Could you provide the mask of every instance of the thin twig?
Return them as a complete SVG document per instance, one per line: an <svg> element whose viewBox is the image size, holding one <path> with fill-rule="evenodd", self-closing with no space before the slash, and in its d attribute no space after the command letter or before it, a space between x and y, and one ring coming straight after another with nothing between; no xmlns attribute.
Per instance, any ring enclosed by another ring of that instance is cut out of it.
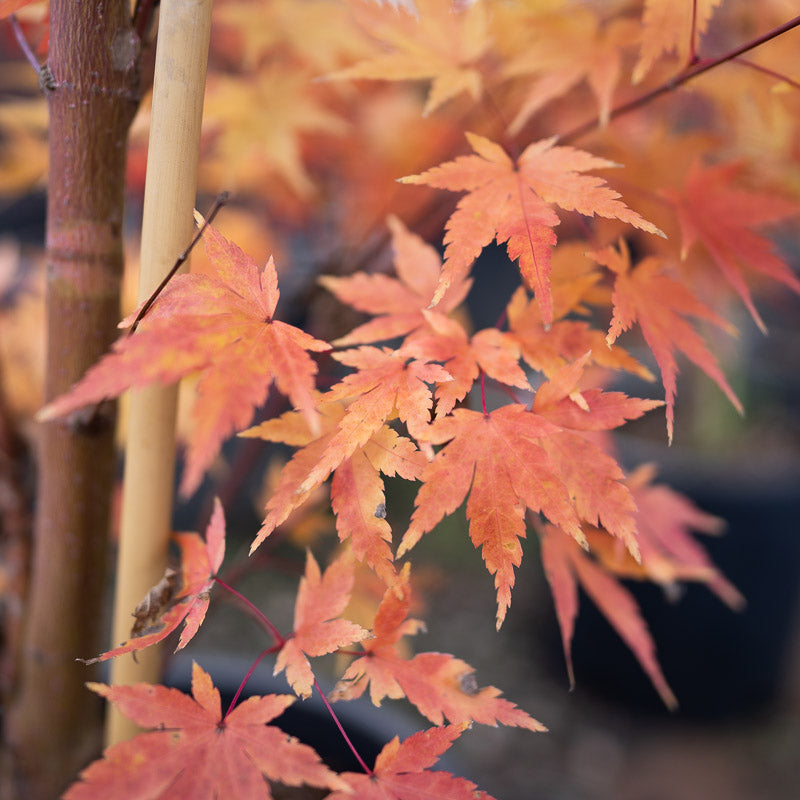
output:
<svg viewBox="0 0 800 800"><path fill-rule="evenodd" d="M178 257L174 265L160 283L140 309L127 334L132 335L145 315L172 278L187 259L191 251L201 238L206 229L211 223L220 209L227 201L230 195L226 192L222 192L216 199L208 215L188 246Z"/></svg>
<svg viewBox="0 0 800 800"><path fill-rule="evenodd" d="M738 64L745 66L769 76L781 82L786 83L796 89L800 89L800 83L784 74L763 66L748 59L737 57L734 61Z"/></svg>
<svg viewBox="0 0 800 800"><path fill-rule="evenodd" d="M659 96L673 91L680 86L723 63L735 60L741 55L779 36L800 25L800 15L780 26L719 57L699 61L657 87L634 99L612 109L608 116L609 121L648 104ZM559 137L559 142L572 141L600 127L600 118L596 117L588 122L580 125Z"/></svg>
<svg viewBox="0 0 800 800"><path fill-rule="evenodd" d="M38 75L40 74L42 68L25 37L24 33L15 14L12 13L9 17L9 21L17 41L26 58Z"/></svg>

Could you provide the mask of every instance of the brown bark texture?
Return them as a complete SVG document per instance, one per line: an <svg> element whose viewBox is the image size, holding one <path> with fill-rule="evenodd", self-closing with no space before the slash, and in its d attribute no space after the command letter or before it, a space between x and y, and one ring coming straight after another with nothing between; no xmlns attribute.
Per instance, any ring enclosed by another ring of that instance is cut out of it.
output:
<svg viewBox="0 0 800 800"><path fill-rule="evenodd" d="M138 104L139 39L131 25L127 0L51 0L49 70L40 80L49 101L50 161L47 231L47 369L45 395L48 400L65 391L107 351L116 334L122 266L122 232L127 131ZM6 723L6 736L14 765L16 796L39 800L57 796L100 749L101 709L83 684L95 676L75 658L94 656L102 650L110 499L114 476L114 407L109 403L97 411L40 426L38 445L39 472L31 585L16 695Z"/></svg>

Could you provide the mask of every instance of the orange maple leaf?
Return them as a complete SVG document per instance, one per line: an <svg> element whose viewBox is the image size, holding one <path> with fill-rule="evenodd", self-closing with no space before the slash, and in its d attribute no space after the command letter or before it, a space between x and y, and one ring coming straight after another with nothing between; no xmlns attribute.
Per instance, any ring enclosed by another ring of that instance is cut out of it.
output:
<svg viewBox="0 0 800 800"><path fill-rule="evenodd" d="M800 281L792 270L778 254L770 240L756 233L754 229L800 213L800 205L767 192L752 192L734 187L733 182L742 168L742 164L722 164L704 168L696 161L689 173L682 193L667 193L676 204L683 238L682 247L683 258L698 240L703 244L726 279L739 295L760 329L766 333L766 326L755 308L749 289L742 273L742 267L747 267L755 272L778 281L800 294Z"/></svg>
<svg viewBox="0 0 800 800"><path fill-rule="evenodd" d="M519 365L520 351L516 341L508 334L492 328L482 330L469 337L460 323L432 310L425 310L423 314L428 328L419 330L406 340L405 348L421 359L441 362L454 380L437 385L434 395L436 399L436 416L440 417L450 412L468 393L481 371L500 383L525 390L532 390L524 372Z"/></svg>
<svg viewBox="0 0 800 800"><path fill-rule="evenodd" d="M184 626L175 652L185 647L197 632L205 618L210 602L210 592L214 584L214 579L223 561L225 550L225 522L223 509L219 499L215 498L213 512L206 531L205 542L197 533L177 533L172 536L181 550L181 569L179 575L169 570L158 586L154 587L133 613L136 621L132 638L95 658L82 660L87 665L146 648L163 640L183 622ZM174 585L180 587L178 591L173 590Z"/></svg>
<svg viewBox="0 0 800 800"><path fill-rule="evenodd" d="M304 698L310 696L314 680L310 665L306 655L314 657L330 653L359 641L369 636L369 632L353 622L339 618L349 601L354 579L354 573L350 553L345 553L330 565L323 575L309 550L307 557L305 575L301 580L296 601L293 632L279 651L274 669L275 676L285 669L288 682L296 693Z"/></svg>
<svg viewBox="0 0 800 800"><path fill-rule="evenodd" d="M418 360L403 348L396 350L365 346L333 354L333 358L359 370L344 378L323 396L324 401L346 400L353 398L318 461L311 469L299 488L299 492L306 492L323 481L338 465L366 443L389 420L398 416L415 438L422 438L430 419L430 411L433 403L431 391L427 384L452 380L450 374L439 365Z"/></svg>
<svg viewBox="0 0 800 800"><path fill-rule="evenodd" d="M114 797L138 800L150 799L193 800L210 797L270 800L273 796L265 778L291 786L308 785L346 791L349 785L325 766L314 750L269 723L296 700L290 695L270 695L246 699L223 718L219 691L213 685L210 676L195 663L192 672L192 697L175 689L141 683L129 686L108 686L97 683L87 684L93 691L109 700L124 714L142 727L154 729L108 748L103 758L90 764L64 796L65 800L95 800L100 797Z"/></svg>
<svg viewBox="0 0 800 800"><path fill-rule="evenodd" d="M394 574L390 527L385 518L385 502L384 487L380 472L390 477L396 474L408 480L417 480L428 460L409 439L401 436L388 426L382 425L367 442L338 464L333 473L330 495L340 541L350 540L352 552L360 560L364 560L388 583ZM303 492L299 489L327 449L345 410L340 402L326 402L319 405L324 435L314 439L302 417L296 412L288 412L278 418L267 421L241 434L300 447L282 471L280 478L266 505L267 515L251 547L251 553L297 508L304 503L325 478Z"/></svg>
<svg viewBox="0 0 800 800"><path fill-rule="evenodd" d="M372 774L344 772L339 777L348 784L349 791L336 791L327 796L327 800L417 800L424 798L435 798L439 800L494 800L491 796L477 788L472 782L443 771L430 769L463 731L467 727L461 724L433 728L413 734L402 742L395 736L378 754Z"/></svg>
<svg viewBox="0 0 800 800"><path fill-rule="evenodd" d="M646 624L641 617L637 604L628 590L587 556L564 532L551 525L544 525L539 528L542 562L552 593L559 623L570 682L574 686L574 675L571 656L571 644L578 607L577 581L637 658L664 702L670 708L677 708L677 701L665 679L657 660L653 641Z"/></svg>
<svg viewBox="0 0 800 800"><path fill-rule="evenodd" d="M544 726L514 704L500 696L501 692L493 686L479 688L474 677L474 669L464 661L443 653L420 653L410 659L404 658L399 649L399 642L403 636L415 634L425 626L417 620L407 618L411 599L410 568L408 562L386 591L376 613L372 638L361 642L365 654L350 665L333 691L331 700L348 700L360 697L369 685L371 700L377 707L385 697L396 699L406 697L427 719L439 726L446 719L455 724L479 723L489 725L501 724L526 728L533 731L544 731Z"/></svg>
<svg viewBox="0 0 800 800"><path fill-rule="evenodd" d="M550 258L557 239L553 229L560 221L552 206L587 215L618 219L648 232L663 235L660 230L626 206L600 177L580 174L589 170L615 167L615 163L571 147L555 146L556 137L531 143L515 162L500 145L476 134L466 133L475 154L444 163L421 174L399 179L404 183L429 185L436 188L468 192L458 203L446 226L444 267L432 304L437 304L453 280L462 278L485 246L495 239L500 243L507 243L509 258L517 260L525 283L535 292L545 327L553 323L553 308L550 287Z"/></svg>
<svg viewBox="0 0 800 800"><path fill-rule="evenodd" d="M228 434L249 424L254 408L264 403L272 381L305 416L313 431L319 429L313 394L316 365L306 351L326 351L330 346L297 328L273 318L279 295L276 270L271 257L263 271L234 244L209 227L204 237L208 258L216 268L216 275L177 275L159 296L134 334L116 341L113 351L89 370L69 392L47 405L40 413L40 419L50 419L121 393L125 389L155 382L168 383L194 373L201 373L193 411L195 424L180 490L187 495L194 490Z"/></svg>
<svg viewBox="0 0 800 800"><path fill-rule="evenodd" d="M732 333L732 327L692 294L687 287L666 275L662 260L656 257L645 258L632 270L628 248L621 242L619 251L611 246L591 254L596 260L616 273L613 295L614 313L606 340L611 345L623 331L630 329L634 322L638 322L643 335L659 366L665 391L667 431L671 443L673 432L674 406L678 368L674 358L675 349L680 350L717 383L737 410L742 414L742 406L724 376L715 358L707 348L700 336L684 317L690 315L709 321Z"/></svg>
<svg viewBox="0 0 800 800"><path fill-rule="evenodd" d="M390 216L388 222L392 235L392 243L397 279L381 274L357 273L347 277L323 276L318 280L342 302L363 312L379 316L360 326L334 342L338 347L377 342L407 335L425 324L423 312L430 304L438 284L441 270L441 258L435 249L407 229L399 219ZM439 304L439 310L445 314L456 308L468 293L472 281L463 278L453 282Z"/></svg>
<svg viewBox="0 0 800 800"><path fill-rule="evenodd" d="M714 10L721 4L722 0L645 0L642 24L643 28L641 47L638 61L634 69L632 79L633 83L639 83L650 70L657 59L666 53L675 52L683 67L696 44L696 39L705 33ZM693 32L695 36L695 42L691 41Z"/></svg>
<svg viewBox="0 0 800 800"><path fill-rule="evenodd" d="M549 328L544 327L536 299L530 299L524 287L520 286L513 295L506 308L509 328L508 334L519 346L522 358L530 367L551 377L568 362L574 360L591 350L591 361L601 366L616 369L624 369L652 382L655 378L648 369L621 347L607 344L603 332L592 327L585 320L563 319L559 308L558 295L554 292L555 320Z"/></svg>
<svg viewBox="0 0 800 800"><path fill-rule="evenodd" d="M461 92L467 92L477 101L482 93L482 79L478 62L487 48L489 38L487 34L488 16L486 5L482 0L457 7L449 0L416 0L414 13L404 6L391 7L369 3L350 2L357 19L369 34L381 44L382 54L330 75L328 79L433 80L423 111L425 117Z"/></svg>
<svg viewBox="0 0 800 800"><path fill-rule="evenodd" d="M568 365L538 390L532 411L521 405L506 405L487 414L459 408L450 416L438 419L431 425L427 439L435 444L446 444L425 469L411 522L397 550L398 558L411 548L424 534L433 529L445 515L454 512L469 493L466 509L470 537L476 548L480 546L488 571L495 576L498 603L497 628L501 626L510 603L515 567L520 565L522 553L519 539L525 537L525 509L540 512L586 546L579 520L602 525L613 535L621 539L634 556L639 556L635 539L634 504L618 464L593 443L548 418L559 402L574 403L567 395L578 397L575 387L588 355L574 365ZM594 398L595 410L583 400L577 430L599 430L625 419L639 417L655 403L628 398L616 417L607 418L604 401ZM572 422L562 414L554 414L559 423Z"/></svg>

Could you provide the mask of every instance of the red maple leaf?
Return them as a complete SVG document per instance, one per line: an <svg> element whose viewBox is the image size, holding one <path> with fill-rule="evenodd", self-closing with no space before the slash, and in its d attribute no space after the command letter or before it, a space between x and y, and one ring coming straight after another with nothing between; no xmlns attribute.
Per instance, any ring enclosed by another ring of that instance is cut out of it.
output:
<svg viewBox="0 0 800 800"><path fill-rule="evenodd" d="M444 267L432 303L437 304L453 280L462 279L483 248L495 239L500 243L507 243L509 258L518 259L523 280L536 294L545 327L553 322L553 309L550 288L550 258L557 239L553 229L560 221L552 206L587 215L619 219L643 230L662 235L659 229L628 208L600 177L580 174L590 170L614 167L615 163L574 148L555 145L555 137L530 144L515 162L500 145L476 134L467 133L467 137L475 153L440 165L421 174L401 178L402 182L468 192L458 203L446 226Z"/></svg>
<svg viewBox="0 0 800 800"><path fill-rule="evenodd" d="M140 650L163 640L183 622L184 626L175 652L185 647L197 632L205 618L210 602L210 592L214 584L214 579L223 561L225 549L225 520L221 502L215 498L214 508L206 533L205 542L197 533L176 533L173 537L181 551L181 569L179 575L169 570L158 586L154 587L133 613L136 619L132 638L95 658L83 661L88 664L106 660L123 654ZM173 586L179 586L179 591L173 591Z"/></svg>
<svg viewBox="0 0 800 800"><path fill-rule="evenodd" d="M466 725L450 725L426 730L412 735L402 742L396 737L387 744L377 756L374 769L370 775L347 772L338 776L348 784L349 791L336 791L327 796L327 800L419 800L426 798L440 800L494 800L490 795L477 789L476 785L466 779L457 777L447 772L430 769L463 731Z"/></svg>
<svg viewBox="0 0 800 800"><path fill-rule="evenodd" d="M669 193L676 204L683 238L682 247L684 256L698 240L704 245L725 278L739 295L760 329L766 332L766 327L755 307L743 273L743 267L778 281L800 293L800 281L786 262L779 256L770 240L757 233L754 229L800 213L800 205L768 192L753 192L734 187L733 182L742 168L742 164L722 164L704 168L696 161L688 175L683 193Z"/></svg>
<svg viewBox="0 0 800 800"><path fill-rule="evenodd" d="M274 670L276 675L285 669L287 678L293 690L304 698L311 695L314 678L307 656L320 656L355 643L369 636L369 632L352 622L339 618L349 601L354 579L353 565L349 553L345 553L330 565L323 575L312 555L308 551L305 575L301 580L296 602L293 632L279 651Z"/></svg>
<svg viewBox="0 0 800 800"><path fill-rule="evenodd" d="M360 697L369 685L372 702L378 706L385 697L396 699L405 697L431 722L440 726L446 719L455 724L476 722L488 725L501 724L526 728L533 731L544 731L544 726L514 704L500 696L501 692L493 686L479 688L474 677L474 670L469 664L448 654L431 652L418 654L409 660L401 655L398 644L403 636L416 634L423 626L422 622L408 618L411 595L409 576L411 566L407 563L392 585L388 587L376 613L372 638L360 642L365 654L350 665L331 694L333 700L348 700Z"/></svg>
<svg viewBox="0 0 800 800"><path fill-rule="evenodd" d="M687 287L668 276L661 260L656 257L647 257L632 269L629 253L623 242L619 251L610 246L592 254L596 260L616 273L613 295L614 311L607 339L608 344L615 342L619 335L638 321L641 331L659 366L665 391L667 430L670 442L673 434L674 407L678 369L674 356L675 350L680 350L717 383L737 410L742 414L742 406L727 381L712 353L708 350L701 337L684 317L689 315L709 321L730 332L732 327L692 294Z"/></svg>
<svg viewBox="0 0 800 800"><path fill-rule="evenodd" d="M272 381L304 413L313 431L318 425L313 395L316 366L306 351L326 351L331 346L294 327L273 318L279 295L276 270L271 257L262 272L239 248L209 227L204 238L209 261L216 267L216 275L177 275L159 296L135 333L116 341L113 351L87 372L83 379L68 392L41 410L39 419L49 419L116 395L129 388L157 382L166 384L193 373L201 374L193 410L195 425L188 447L187 464L180 488L185 495L194 490L228 434L249 424L254 409L264 403Z"/></svg>
<svg viewBox="0 0 800 800"><path fill-rule="evenodd" d="M670 708L677 707L677 701L668 684L657 661L654 642L631 594L612 576L590 558L575 543L573 539L554 526L546 525L540 527L541 555L545 574L550 585L560 627L570 683L574 686L574 676L571 655L571 645L578 608L577 582L581 586L637 658L664 702Z"/></svg>
<svg viewBox="0 0 800 800"><path fill-rule="evenodd" d="M246 798L254 800L270 800L273 796L265 778L291 786L304 784L344 791L349 785L322 763L313 749L268 723L283 712L296 699L288 695L270 695L246 699L223 718L219 692L213 685L210 676L195 663L192 672L192 698L176 689L142 683L129 686L110 686L89 682L88 687L110 701L124 714L142 727L155 729L106 749L103 759L91 763L64 796L65 800L97 800L101 798L124 798L128 800L199 800L203 798Z"/></svg>

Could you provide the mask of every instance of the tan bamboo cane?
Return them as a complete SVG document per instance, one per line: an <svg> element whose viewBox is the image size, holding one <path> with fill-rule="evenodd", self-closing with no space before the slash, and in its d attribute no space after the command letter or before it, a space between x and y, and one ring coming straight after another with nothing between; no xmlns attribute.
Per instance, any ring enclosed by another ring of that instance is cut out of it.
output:
<svg viewBox="0 0 800 800"><path fill-rule="evenodd" d="M162 0L160 13L142 227L141 262L138 297L140 303L149 297L191 239L197 179L197 169L212 6L211 0ZM170 529L174 478L174 452L177 387L151 387L131 393L127 434L121 523L114 611L112 647L130 636L133 609L164 574ZM155 647L138 654L138 663L128 654L112 661L111 680L116 685L142 681L158 682L160 675L160 654ZM109 745L130 737L139 729L111 707L107 719L106 740Z"/></svg>

